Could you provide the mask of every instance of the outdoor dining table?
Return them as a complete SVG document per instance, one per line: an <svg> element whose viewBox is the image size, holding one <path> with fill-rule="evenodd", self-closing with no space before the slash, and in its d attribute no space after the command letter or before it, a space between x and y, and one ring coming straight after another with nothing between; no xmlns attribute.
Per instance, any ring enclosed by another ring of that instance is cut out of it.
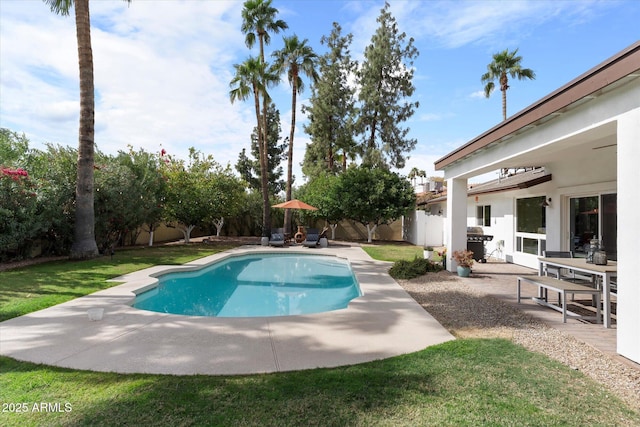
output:
<svg viewBox="0 0 640 427"><path fill-rule="evenodd" d="M600 277L602 278L603 290L602 302L603 306L603 324L605 328L611 327L611 298L610 294L611 284L611 279L617 276L617 262L613 261L608 261L607 265L598 265L586 262L586 258L553 258L539 257L539 275L542 276L545 274L546 266L551 266L569 269L577 272L581 272Z"/></svg>

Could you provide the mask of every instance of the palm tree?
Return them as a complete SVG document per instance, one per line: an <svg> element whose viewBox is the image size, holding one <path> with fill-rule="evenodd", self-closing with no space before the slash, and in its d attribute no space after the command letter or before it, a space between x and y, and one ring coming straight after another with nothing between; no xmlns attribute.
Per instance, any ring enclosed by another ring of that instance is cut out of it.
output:
<svg viewBox="0 0 640 427"><path fill-rule="evenodd" d="M535 71L521 66L522 56L517 56L518 48L511 52L507 49L493 55L493 61L487 67L488 71L481 76L481 81L486 84L484 90L487 99L495 88L494 80L499 80L500 88L502 92L502 104L503 120L506 120L506 92L509 87L508 82L508 74L513 78L518 78L519 80L528 79L535 79Z"/></svg>
<svg viewBox="0 0 640 427"><path fill-rule="evenodd" d="M260 60L262 64L266 64L264 56L264 45L270 43L270 32L277 33L282 30L287 29L288 25L284 21L274 19L279 10L271 6L272 0L246 0L242 12L242 16L243 22L241 27L241 31L246 34L245 43L249 49L253 47L257 38L259 42L260 50ZM261 167L261 184L263 195L263 205L264 209L263 218L263 236L269 236L271 225L271 220L268 187L267 171L268 160L267 139L266 135L267 131L266 121L267 115L267 101L268 95L265 89L263 90L262 109L262 119L263 125L258 127L258 138L259 152L262 153L260 161ZM263 83L262 86L266 87L267 85ZM259 124L262 120L258 119Z"/></svg>
<svg viewBox="0 0 640 427"><path fill-rule="evenodd" d="M74 240L71 250L71 258L78 259L91 258L98 255L98 250L95 239L94 186L94 115L95 110L94 89L93 62L90 28L89 0L42 0L50 6L52 12L65 16L69 16L72 5L75 9L75 18L78 49L80 97L79 139L77 169L74 234Z"/></svg>
<svg viewBox="0 0 640 427"><path fill-rule="evenodd" d="M278 81L278 76L267 69L266 64L256 57L250 57L243 63L234 65L236 73L229 85L233 88L229 93L231 102L238 100L246 100L253 94L259 141L258 145L259 153L261 188L263 195L263 236L270 231L270 209L268 183L268 169L267 146L263 144L260 136L266 134L263 130L266 126L266 115L260 115L260 97L262 96L265 102L271 101L266 88L275 85Z"/></svg>
<svg viewBox="0 0 640 427"><path fill-rule="evenodd" d="M286 201L291 200L292 184L293 150L296 116L297 94L304 90L304 85L300 75L301 73L310 78L315 83L318 79L318 74L316 70L318 60L317 56L311 47L307 45L308 40L306 39L300 42L296 34L292 36L283 38L284 46L281 50L276 51L273 55L276 59L274 68L281 73L287 72L288 81L292 87L292 110L288 152L288 164L286 194ZM284 224L285 232L291 232L291 214L290 209L286 209L285 212Z"/></svg>

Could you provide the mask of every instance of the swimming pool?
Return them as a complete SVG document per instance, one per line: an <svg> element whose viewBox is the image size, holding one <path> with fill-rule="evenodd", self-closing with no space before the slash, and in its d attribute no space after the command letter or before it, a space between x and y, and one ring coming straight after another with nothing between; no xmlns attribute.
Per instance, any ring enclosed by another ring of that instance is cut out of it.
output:
<svg viewBox="0 0 640 427"><path fill-rule="evenodd" d="M160 276L157 286L136 296L132 307L151 311L194 316L227 317L254 317L281 316L316 313L346 308L350 301L362 295L353 271L346 260L331 256L280 253L276 254L256 254L233 256L197 271L171 273Z"/></svg>

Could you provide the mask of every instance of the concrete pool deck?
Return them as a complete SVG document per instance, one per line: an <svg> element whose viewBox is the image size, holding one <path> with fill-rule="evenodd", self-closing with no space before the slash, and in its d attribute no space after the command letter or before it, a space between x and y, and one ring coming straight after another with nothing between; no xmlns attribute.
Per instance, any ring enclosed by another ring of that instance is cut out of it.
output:
<svg viewBox="0 0 640 427"><path fill-rule="evenodd" d="M197 260L182 266L156 266L113 279L123 284L49 308L0 323L0 354L24 361L83 370L131 373L230 375L277 372L356 364L414 352L455 338L406 293L387 273L390 263L374 261L358 245L324 248L275 248L256 246L246 246ZM263 251L269 253L277 252L334 255L349 260L364 295L352 301L348 308L319 314L260 318L217 318L184 316L138 310L129 305L134 297L133 291L154 285L155 279L149 274L198 268L230 255ZM91 308L104 308L104 317L98 321L90 321L86 312Z"/></svg>

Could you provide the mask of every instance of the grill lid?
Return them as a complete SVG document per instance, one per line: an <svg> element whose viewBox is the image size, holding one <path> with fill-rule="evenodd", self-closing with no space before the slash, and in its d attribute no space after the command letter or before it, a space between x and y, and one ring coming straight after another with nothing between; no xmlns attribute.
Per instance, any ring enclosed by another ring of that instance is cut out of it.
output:
<svg viewBox="0 0 640 427"><path fill-rule="evenodd" d="M467 234L479 235L483 235L484 233L482 227L478 227L468 226L467 229Z"/></svg>

